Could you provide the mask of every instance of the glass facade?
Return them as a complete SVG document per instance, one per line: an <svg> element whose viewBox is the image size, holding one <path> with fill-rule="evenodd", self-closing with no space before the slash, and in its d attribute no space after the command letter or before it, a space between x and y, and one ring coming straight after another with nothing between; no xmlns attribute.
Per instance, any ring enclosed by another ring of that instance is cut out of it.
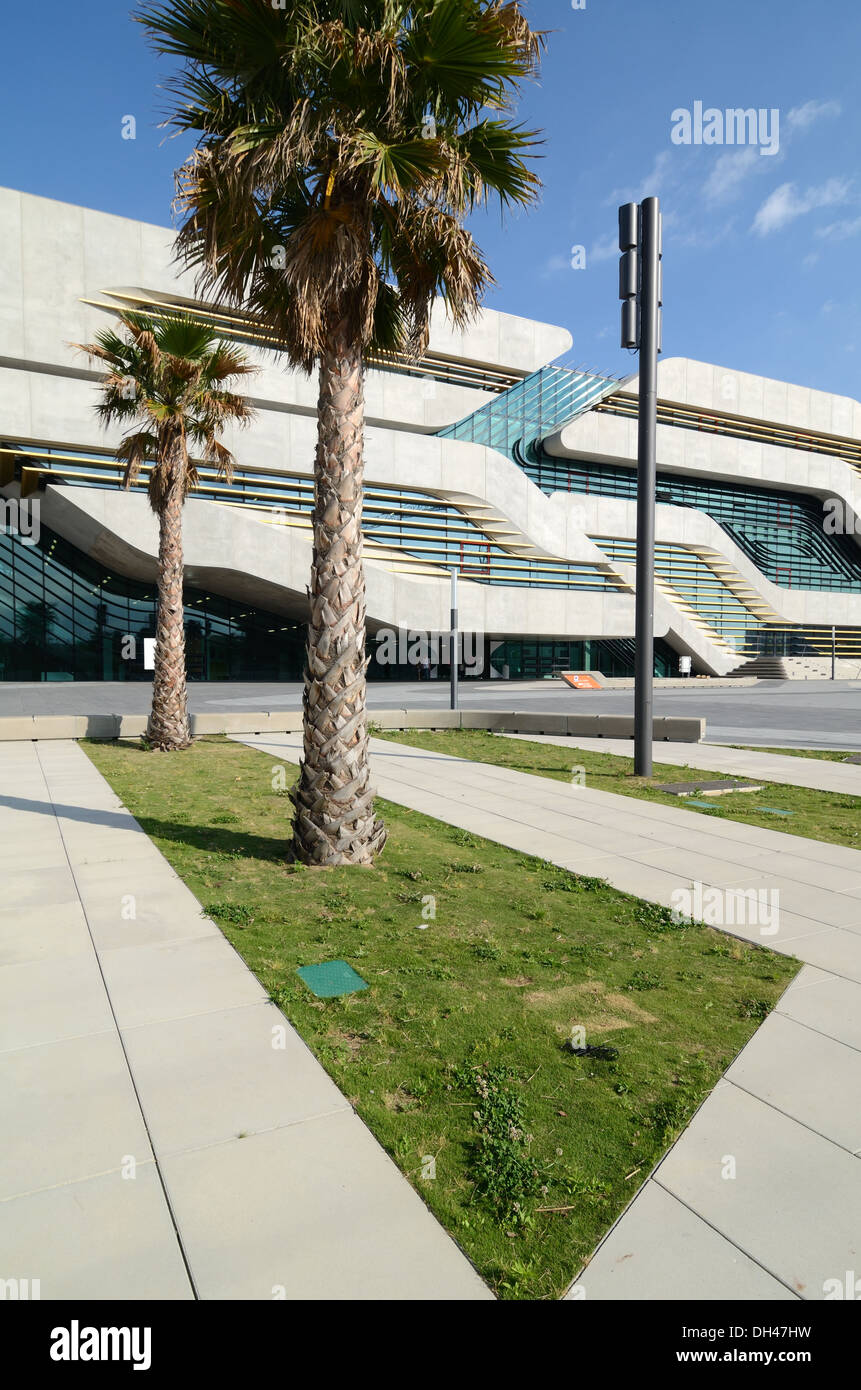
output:
<svg viewBox="0 0 861 1390"><path fill-rule="evenodd" d="M0 532L0 680L39 681L151 680L151 673L143 667L143 638L155 635L156 585L136 582L113 573L43 526L37 544L28 544L16 533ZM305 625L188 587L185 593L185 621L188 675L191 680L300 680L304 657Z"/></svg>
<svg viewBox="0 0 861 1390"><path fill-rule="evenodd" d="M658 473L656 501L699 509L711 516L770 581L779 587L861 593L861 550L850 537L825 533L823 503L810 495L743 484L714 482L674 474ZM539 450L533 460L523 460L524 470L546 494L563 491L629 499L636 499L636 470L587 460L553 458Z"/></svg>
<svg viewBox="0 0 861 1390"><path fill-rule="evenodd" d="M519 461L519 452L603 399L617 388L616 380L562 366L546 366L527 376L524 380L456 423L437 432L440 437L464 440L494 448Z"/></svg>
<svg viewBox="0 0 861 1390"><path fill-rule="evenodd" d="M364 491L363 518L366 552L370 558L397 549L400 561L418 573L436 574L453 566L473 582L522 587L595 590L624 588L610 570L588 562L569 561L556 557L529 558L513 552L497 542L462 508L415 489L398 489L367 485ZM314 486L312 478L236 468L231 486L218 479L213 469L200 465L195 495L227 505L250 507L282 524L310 527L314 503ZM19 472L74 486L118 488L122 471L115 458L103 454L72 454L47 448L34 452L16 451ZM146 469L141 474L140 488L146 485ZM505 525L516 543L519 538Z"/></svg>
<svg viewBox="0 0 861 1390"><path fill-rule="evenodd" d="M152 680L143 663L143 638L155 635L156 587L119 576L42 525L38 541L32 545L13 532L0 532L0 681L99 681ZM189 680L301 681L304 661L305 624L185 586L185 620L187 667ZM463 679L478 675L518 680L542 678L562 669L599 669L610 675L630 675L633 670L633 642L618 641L565 642L485 639L475 667L462 669ZM376 658L376 641L369 639L369 680L419 680L418 666L381 664ZM673 673L677 660L665 643L656 642L656 674ZM437 679L448 680L447 665L434 670Z"/></svg>
<svg viewBox="0 0 861 1390"><path fill-rule="evenodd" d="M560 641L533 639L510 639L490 643L489 662L497 677L528 680L549 678L563 671L599 671L607 677L633 677L635 644L633 639L599 639L572 641ZM678 655L663 639L657 638L654 644L654 675L659 676L678 675Z"/></svg>
<svg viewBox="0 0 861 1390"><path fill-rule="evenodd" d="M613 678L634 676L634 639L599 639L563 640L520 638L477 638L472 633L464 637L464 650L469 653L469 661L460 667L460 680L467 682L472 679L538 680L551 678L562 671L598 671ZM372 636L368 644L371 660L368 670L368 680L410 681L424 678L449 682L450 668L445 659L428 670L426 677L420 675L418 663L382 664L378 661L376 641ZM655 676L678 675L678 655L662 638L655 639Z"/></svg>

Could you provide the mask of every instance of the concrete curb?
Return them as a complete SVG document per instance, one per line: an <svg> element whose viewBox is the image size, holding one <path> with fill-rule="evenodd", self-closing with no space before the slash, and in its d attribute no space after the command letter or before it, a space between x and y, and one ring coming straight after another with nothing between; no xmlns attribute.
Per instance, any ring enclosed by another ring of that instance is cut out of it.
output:
<svg viewBox="0 0 861 1390"><path fill-rule="evenodd" d="M499 732L617 738L633 738L633 716L617 715L508 712L485 710L446 710L398 709L369 711L370 726L385 730L434 729L475 729ZM34 715L0 718L0 741L83 739L109 740L142 736L146 731L147 715L98 714L79 716ZM302 730L302 711L246 712L194 714L190 719L192 735L221 734L296 733ZM705 737L706 720L687 717L658 717L653 720L653 740L698 743Z"/></svg>

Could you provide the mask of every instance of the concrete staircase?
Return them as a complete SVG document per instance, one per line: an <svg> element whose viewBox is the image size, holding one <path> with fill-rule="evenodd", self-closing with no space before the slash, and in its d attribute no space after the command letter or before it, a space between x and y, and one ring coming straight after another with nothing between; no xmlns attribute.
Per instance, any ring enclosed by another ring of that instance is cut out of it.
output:
<svg viewBox="0 0 861 1390"><path fill-rule="evenodd" d="M777 657L760 656L745 662L727 673L727 678L748 677L755 677L759 679L787 680L791 678L784 661Z"/></svg>

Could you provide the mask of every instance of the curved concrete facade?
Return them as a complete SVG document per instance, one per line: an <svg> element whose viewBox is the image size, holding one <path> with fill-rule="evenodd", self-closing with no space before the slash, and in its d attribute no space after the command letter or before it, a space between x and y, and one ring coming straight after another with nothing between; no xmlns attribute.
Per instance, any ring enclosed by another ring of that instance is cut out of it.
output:
<svg viewBox="0 0 861 1390"><path fill-rule="evenodd" d="M568 330L486 310L467 331L455 331L436 304L427 360L408 370L366 370L366 484L376 491L377 531L367 518L367 585L369 625L440 631L448 627L449 565L461 567L461 626L504 641L629 642L634 633L634 570L623 544L635 538L635 504L622 498L539 486L508 452L436 433L503 399L504 387L522 382L572 346ZM7 497L39 486L44 523L80 551L132 579L153 579L157 529L143 494L118 492L111 460L120 434L102 432L95 417L98 374L70 344L90 340L126 304L186 304L195 301L193 278L173 264L171 231L0 189L0 468ZM668 474L839 500L849 529L861 516L861 404L680 358L659 365L659 394L665 417L658 430L658 468ZM284 368L270 349L250 345L248 353L260 368L248 391L258 411L252 427L226 439L251 482L220 499L190 498L184 521L189 585L301 620L311 554L306 501L314 459L316 381ZM861 584L836 591L782 587L763 574L726 528L697 506L658 505L656 544L705 567L755 632L771 627L861 629ZM542 436L541 449L564 472L566 460L632 468L636 461L636 420L625 414L636 400L636 378L619 384L602 402ZM705 673L724 674L739 663L740 647L670 583L659 582L654 633ZM255 497L267 480L284 490L285 506ZM690 426L690 414L709 418L708 434ZM386 528L384 498L401 521ZM806 437L803 449L786 440L787 431Z"/></svg>

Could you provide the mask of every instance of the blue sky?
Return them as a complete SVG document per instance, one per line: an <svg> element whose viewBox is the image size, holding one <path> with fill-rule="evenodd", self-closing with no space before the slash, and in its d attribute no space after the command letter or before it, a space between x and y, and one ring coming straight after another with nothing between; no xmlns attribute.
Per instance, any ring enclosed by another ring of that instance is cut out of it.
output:
<svg viewBox="0 0 861 1390"><path fill-rule="evenodd" d="M861 95L857 76L861 41L861 5L851 0L584 0L529 0L533 25L552 30L540 82L525 91L518 117L546 132L538 167L545 187L539 207L501 222L497 211L475 218L473 227L499 283L487 301L493 307L566 325L574 336L573 360L600 370L629 372L636 363L618 347L616 208L620 201L658 194L664 208L664 354L690 356L861 398L861 287L858 270L861 247ZM40 0L40 4L6 10L2 22L6 63L0 91L0 184L169 226L174 169L190 148L156 128L165 101L157 85L171 65L149 53L142 32L118 0ZM702 107L779 110L779 149L769 156L753 145L672 143L672 112ZM121 139L122 119L131 114L136 119L136 139ZM585 269L571 269L571 247L585 246Z"/></svg>

